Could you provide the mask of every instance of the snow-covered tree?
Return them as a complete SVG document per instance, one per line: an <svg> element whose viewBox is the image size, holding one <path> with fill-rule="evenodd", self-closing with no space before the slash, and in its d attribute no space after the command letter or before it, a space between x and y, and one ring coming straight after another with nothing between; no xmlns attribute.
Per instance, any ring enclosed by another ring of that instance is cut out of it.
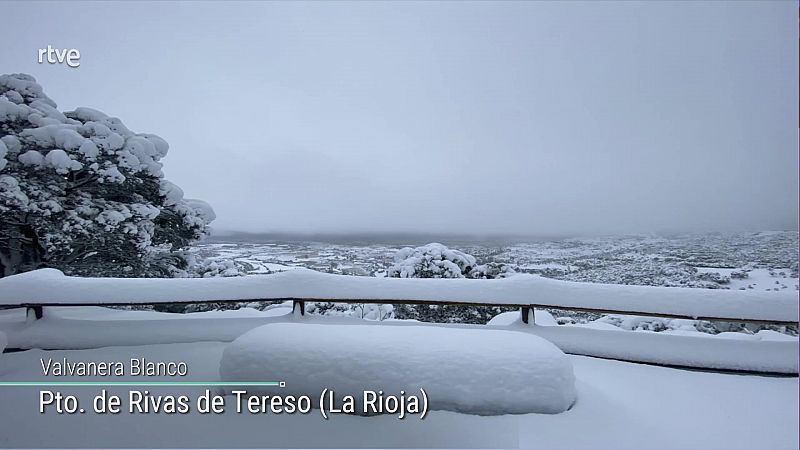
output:
<svg viewBox="0 0 800 450"><path fill-rule="evenodd" d="M68 274L103 276L175 276L183 273L187 265L185 248L208 232L208 225L214 218L213 210L203 201L184 199L181 189L163 178L161 159L167 154L168 144L158 136L132 132L118 119L88 108L62 113L31 76L23 74L0 75L0 276L6 276L46 265L57 268Z"/></svg>
<svg viewBox="0 0 800 450"><path fill-rule="evenodd" d="M394 262L387 270L387 277L400 278L477 278L484 279L501 278L514 273L507 265L493 263L478 265L476 257L457 250L451 249L439 243L432 243L414 248L407 247L400 250L394 255ZM401 319L413 319L432 322L450 322L485 323L495 315L508 309L498 307L441 305L397 305L394 309L394 317Z"/></svg>

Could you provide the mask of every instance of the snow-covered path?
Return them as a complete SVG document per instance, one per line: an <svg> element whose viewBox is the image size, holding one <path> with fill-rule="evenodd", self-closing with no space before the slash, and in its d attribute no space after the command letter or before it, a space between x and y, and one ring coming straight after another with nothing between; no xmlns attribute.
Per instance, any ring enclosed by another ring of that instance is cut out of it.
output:
<svg viewBox="0 0 800 450"><path fill-rule="evenodd" d="M37 388L1 387L0 418L0 447L8 447L218 447L338 447L555 448L573 449L588 448L642 449L694 448L711 449L796 449L798 445L798 378L766 377L680 370L570 355L577 379L578 401L570 411L560 414L483 417L433 410L425 420L409 419L401 421L392 416L371 417L337 416L326 422L315 411L308 415L256 415L228 413L224 415L129 415L40 415L36 409ZM76 350L48 351L34 350L0 355L0 377L2 381L43 379L39 358L68 358L72 360L117 360L142 356L151 360L181 360L187 362L190 380L219 381L219 361L226 342L199 342ZM75 393L88 402L99 388L63 388L64 393ZM202 387L183 388L153 388L149 391L163 393L202 392Z"/></svg>

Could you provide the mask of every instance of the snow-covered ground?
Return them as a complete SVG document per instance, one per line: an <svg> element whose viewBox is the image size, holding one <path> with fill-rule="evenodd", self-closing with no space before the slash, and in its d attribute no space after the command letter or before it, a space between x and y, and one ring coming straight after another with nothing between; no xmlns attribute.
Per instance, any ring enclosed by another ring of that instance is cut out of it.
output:
<svg viewBox="0 0 800 450"><path fill-rule="evenodd" d="M792 270L788 268L769 269L765 268L747 270L723 268L696 267L699 274L712 273L717 273L731 280L727 284L730 289L747 290L757 290L772 291L776 292L784 290L797 290L798 279L791 277ZM745 274L746 278L736 278L737 271L740 274Z"/></svg>
<svg viewBox="0 0 800 450"><path fill-rule="evenodd" d="M475 256L479 263L494 262L506 264L517 271L541 274L552 278L603 283L738 289L756 283L753 289L781 288L781 283L789 289L798 289L798 248L800 237L796 231L713 233L663 235L620 236L597 238L542 240L515 242L445 241L449 246ZM392 262L393 255L403 247L417 244L407 241L396 242L389 238L353 237L353 242L271 241L252 241L253 237L247 236L248 241L200 243L195 250L201 258L235 261L246 272L256 274L284 270L291 267L304 267L328 273L373 275L383 273ZM740 283L737 279L725 279L733 270L748 273L751 282ZM724 277L714 279L702 274L716 271ZM220 236L229 239L233 236Z"/></svg>
<svg viewBox="0 0 800 450"><path fill-rule="evenodd" d="M498 264L518 272L536 274L555 279L609 284L684 287L786 294L800 290L798 278L798 233L794 231L767 231L761 232L615 236L598 238L508 241L453 240L445 241L450 247L475 256L479 264ZM229 242L211 242L198 245L195 250L201 259L234 264L238 273L261 274L301 267L334 274L385 276L400 248L417 242L385 236L353 236L322 242L298 240L271 241L269 236L228 236ZM723 322L638 319L631 321L608 317L604 324L632 331L640 330L673 333L698 331L710 334L738 331L743 339L765 329L797 336L797 327ZM494 315L503 311L498 308L463 308L432 314L421 314L418 309L396 308L394 317L447 322L485 323ZM551 310L562 324L591 322L603 317L598 313L575 311L561 308ZM316 314L346 314L349 308L343 305L312 310ZM593 327L604 326L596 322Z"/></svg>
<svg viewBox="0 0 800 450"><path fill-rule="evenodd" d="M576 377L577 401L569 411L553 415L543 414L480 416L433 410L424 420L410 419L399 420L394 416L336 416L326 422L316 412L306 415L256 415L227 412L223 415L166 415L162 414L72 415L39 414L36 408L37 388L2 387L0 447L189 447L200 448L227 447L326 447L373 448L400 447L581 449L585 448L650 449L796 449L798 445L798 379L681 370L575 356L570 356ZM143 357L153 361L182 360L188 364L190 381L219 381L219 363L227 344L214 341L182 344L112 347L87 350L57 351L34 350L0 355L0 380L43 380L39 359L53 357L95 361ZM200 395L204 387L152 388L151 393ZM98 388L61 389L90 400ZM108 392L127 392L117 386Z"/></svg>

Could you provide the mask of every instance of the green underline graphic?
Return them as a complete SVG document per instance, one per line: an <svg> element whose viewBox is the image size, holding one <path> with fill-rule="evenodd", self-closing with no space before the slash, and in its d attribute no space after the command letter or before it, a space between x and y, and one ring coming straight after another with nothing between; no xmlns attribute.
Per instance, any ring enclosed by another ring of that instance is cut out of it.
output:
<svg viewBox="0 0 800 450"><path fill-rule="evenodd" d="M23 381L0 381L0 387L5 386L106 386L267 386L284 387L286 383L277 381L255 382L215 382L193 381L163 381L141 382L115 381L98 382L94 381L61 381L45 382Z"/></svg>

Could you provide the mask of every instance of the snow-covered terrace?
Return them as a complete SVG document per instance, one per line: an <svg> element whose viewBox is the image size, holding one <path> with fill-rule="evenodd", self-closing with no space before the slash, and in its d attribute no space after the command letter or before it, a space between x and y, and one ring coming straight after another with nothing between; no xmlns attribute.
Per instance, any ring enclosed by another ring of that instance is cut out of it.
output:
<svg viewBox="0 0 800 450"><path fill-rule="evenodd" d="M236 339L240 348L259 348L239 339L248 332L269 329L271 324L308 324L307 348L327 346L313 335L320 325L342 325L353 345L358 345L358 335L370 336L365 327L395 331L399 342L420 327L471 334L484 357L471 356L460 361L464 371L480 371L503 350L481 340L483 330L531 334L548 340L566 353L574 369L576 402L563 413L482 416L435 410L423 421L380 417L338 417L328 422L314 415L256 415L227 412L223 415L41 415L32 408L18 408L36 396L35 387L4 390L0 410L0 441L4 446L133 447L147 445L166 447L207 447L250 446L325 447L334 443L343 447L579 448L798 448L798 378L695 371L617 361L624 360L661 364L791 374L798 374L798 339L772 332L756 335L684 335L556 324L546 311L536 311L535 322L523 323L519 313L505 313L488 325L424 324L407 321L370 322L348 317L302 316L293 313L290 301L263 311L248 309L174 315L149 311L116 310L87 305L276 299L443 302L588 308L595 310L626 310L690 317L729 317L781 322L797 321L797 293L770 293L580 284L523 276L500 280L393 280L328 275L300 269L268 276L225 279L152 280L71 278L49 269L0 280L0 305L52 305L40 320L30 320L23 308L0 311L0 336L7 335L9 348L32 349L0 356L0 380L47 380L39 367L39 359L118 360L143 357L153 361L184 360L191 369L189 380L220 381L226 351ZM198 396L204 387L152 388L151 393ZM324 353L343 360L355 354L337 345ZM75 387L73 394L91 396L93 388ZM376 361L363 355L358 363L367 368ZM281 344L291 350L299 337ZM125 396L124 389L111 387L109 391ZM469 395L483 395L478 388Z"/></svg>
<svg viewBox="0 0 800 450"><path fill-rule="evenodd" d="M316 413L305 415L250 415L228 411L223 415L197 415L129 414L41 415L31 403L37 396L36 388L5 389L0 407L0 442L7 448L141 448L145 446L167 448L264 448L322 448L335 445L341 448L519 448L576 450L583 449L743 449L798 449L798 378L750 376L691 371L578 356L569 356L575 370L577 402L569 411L556 415L540 414L481 416L434 410L423 420L399 420L392 415L371 417L339 416L326 422ZM198 342L192 343L107 347L87 350L31 351L2 354L0 380L46 380L39 367L39 358L101 361L144 357L152 361L181 359L190 366L190 380L218 381L220 361L227 342ZM201 394L205 387L153 388L152 394L182 394L193 398ZM70 392L90 400L98 388L74 388ZM107 391L124 397L127 388L111 387Z"/></svg>

